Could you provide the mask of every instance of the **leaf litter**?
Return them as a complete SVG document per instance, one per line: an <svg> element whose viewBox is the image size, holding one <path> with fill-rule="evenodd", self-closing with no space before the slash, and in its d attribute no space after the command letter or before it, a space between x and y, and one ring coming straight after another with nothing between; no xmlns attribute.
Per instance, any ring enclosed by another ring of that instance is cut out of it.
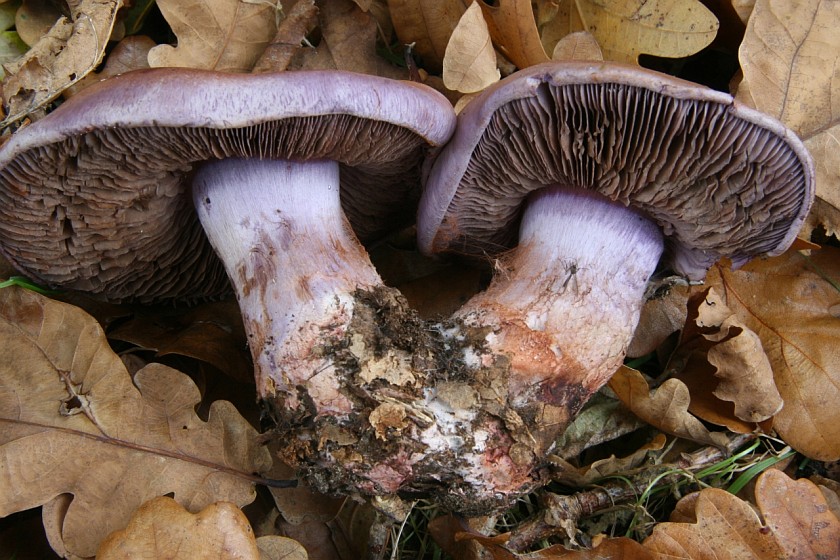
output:
<svg viewBox="0 0 840 560"><path fill-rule="evenodd" d="M221 498L242 505L253 497L253 475L268 464L257 434L232 407L220 402L200 406L211 413L206 422L194 414L201 395L187 377L157 362L139 368L133 381L92 320L70 307L12 287L2 290L2 335L16 358L2 370L0 400L4 422L17 422L0 444L6 465L16 466L13 491L4 491L4 515L43 503L43 521L55 549L68 557L89 557L110 530L124 528L145 501L169 492L192 513ZM837 460L838 343L837 249L828 246L806 257L795 251L774 259L755 261L736 273L721 265L713 268L706 283L716 300L699 288L674 288L651 302L636 344L647 376L624 369L615 379L618 397L605 391L609 411L621 406L671 436L660 452L662 434L637 441L623 458L596 458L557 469L585 485L604 473L630 474L661 453L695 439L718 450L732 441L698 418L742 432L775 430L789 447L816 461ZM412 44L422 79L457 98L438 80L447 55L469 73L475 66L475 51L458 46L452 34L470 4L459 0L318 1L157 3L172 30L173 45L136 35L127 38L143 46L125 57L107 45L122 40L119 1L69 1L69 16L59 14L47 35L35 34L31 51L4 66L5 125L41 115L64 91L68 95L93 80L150 63L223 69L232 71L339 68L404 78L408 70L391 67L378 55L388 51L402 59L402 45ZM717 20L697 2L601 2L597 0L540 0L534 3L505 0L493 4L479 3L490 40L475 89L517 69L556 56L574 58L637 61L640 52L673 58L697 52L714 38ZM747 25L740 56L744 79L738 87L738 98L783 120L804 138L818 165L818 200L803 236L820 226L835 234L840 218L834 178L838 173L834 109L825 103L834 96L830 70L840 49L827 47L840 16L836 7L816 0L792 7L777 0L732 3ZM786 544L835 557L836 519L828 515L832 480L824 479L823 494L772 469L758 479L754 499L762 515L756 516L738 497L710 488L682 499L669 523L659 523L643 545L628 539L592 538L592 554L620 558L660 558L656 547L680 546L684 558L702 558L704 546L729 547L744 534L729 534L709 507L724 513L725 524L740 525L766 554L790 554ZM162 355L187 355L243 377L236 339L223 328L212 335L189 318L180 333L117 318L115 336L152 348ZM485 537L494 524L457 522L440 544L462 557L515 558L500 536ZM767 371L768 363L774 379L758 388L736 374L746 368ZM584 558L589 552L560 550L556 545L528 557ZM760 456L743 473L751 478L784 455ZM711 300L729 310L713 324L700 319ZM137 476L138 455L156 456L164 465ZM209 489L191 479L208 470L225 483ZM34 484L33 475L61 464L61 476L47 477L50 484ZM641 433L616 424L612 436L622 441ZM335 539L344 530L319 519L325 538ZM115 489L117 499L106 505L95 497L105 488ZM581 435L580 449L613 445ZM319 508L320 498L305 498L303 508ZM365 540L355 530L347 543L350 548ZM248 434L245 451L241 439L219 436L227 433ZM51 453L25 442L50 441ZM51 380L23 374L32 371L48 371ZM545 515L556 515L556 507L534 506ZM800 513L805 511L817 523L809 526ZM82 528L80 512L94 520ZM230 25L211 23L213 13ZM780 411L774 389L785 403Z"/></svg>

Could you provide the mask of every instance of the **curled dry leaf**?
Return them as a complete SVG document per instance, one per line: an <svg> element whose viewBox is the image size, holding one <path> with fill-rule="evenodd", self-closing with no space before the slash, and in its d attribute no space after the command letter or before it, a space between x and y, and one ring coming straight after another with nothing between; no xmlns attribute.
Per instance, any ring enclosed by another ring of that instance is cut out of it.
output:
<svg viewBox="0 0 840 560"><path fill-rule="evenodd" d="M721 296L724 302L759 337L773 369L776 386L785 404L783 409L774 416L774 428L789 445L811 458L828 461L840 458L840 361L840 318L831 315L831 308L840 302L840 292L836 287L840 274L840 249L825 247L807 258L795 251L771 259L755 260L736 272L719 265L712 268L706 280Z"/></svg>
<svg viewBox="0 0 840 560"><path fill-rule="evenodd" d="M644 546L657 554L656 558L680 558L688 560L698 560L710 558L729 558L743 560L762 560L800 558L840 558L840 520L830 511L826 502L816 485L807 480L794 481L778 470L769 469L758 478L755 491L757 504L764 522L748 503L723 490L710 488L683 498L679 503L670 522L658 524L649 538L644 541Z"/></svg>
<svg viewBox="0 0 840 560"><path fill-rule="evenodd" d="M260 56L254 67L253 72L277 72L285 70L293 58L303 46L302 44L309 32L313 30L317 24L318 16L318 11L313 0L295 0L292 6L284 9L285 16L278 26L275 36Z"/></svg>
<svg viewBox="0 0 840 560"><path fill-rule="evenodd" d="M464 93L474 93L480 91L500 79L500 73L496 65L496 58L488 28L480 7L481 2L474 2L464 13L450 38L443 61L443 81L446 88Z"/></svg>
<svg viewBox="0 0 840 560"><path fill-rule="evenodd" d="M627 352L627 357L634 358L644 356L655 351L674 333L680 330L684 325L687 314L687 302L690 292L689 286L682 284L664 286L650 299L643 306L639 322Z"/></svg>
<svg viewBox="0 0 840 560"><path fill-rule="evenodd" d="M151 67L183 67L200 68L226 72L249 72L276 33L276 6L270 2L234 0L158 0L157 5L178 39L177 46L160 45L150 50L148 59Z"/></svg>
<svg viewBox="0 0 840 560"><path fill-rule="evenodd" d="M112 31L118 10L122 7L122 0L67 0L70 17L61 17L45 35L21 58L6 65L7 76L2 85L7 117L0 125L4 126L21 119L55 99L68 87L83 78L99 64Z"/></svg>
<svg viewBox="0 0 840 560"><path fill-rule="evenodd" d="M683 57L696 53L713 41L719 25L716 17L697 0L573 0L570 11L560 11L556 16L561 20L547 23L544 28L554 42L560 38L562 31L572 32L585 30L591 32L601 47L605 59L635 63L641 53L667 57Z"/></svg>
<svg viewBox="0 0 840 560"><path fill-rule="evenodd" d="M688 412L690 397L689 391L683 382L676 379L670 379L651 392L647 383L639 372L623 365L609 382L609 386L629 409L647 423L664 432L700 443L724 447L728 440L723 433L709 432L698 419Z"/></svg>
<svg viewBox="0 0 840 560"><path fill-rule="evenodd" d="M739 53L743 76L736 98L782 121L802 138L815 160L817 200L809 218L809 229L822 224L830 234L840 234L840 128L840 106L836 101L840 96L840 82L836 77L836 69L840 63L840 34L836 32L840 24L840 3L817 0L794 2L783 0L756 0Z"/></svg>
<svg viewBox="0 0 840 560"><path fill-rule="evenodd" d="M68 555L91 557L106 534L126 525L132 512L149 498L169 493L193 512L221 499L242 505L254 500L251 473L265 471L271 466L270 454L257 443L257 433L228 402L218 401L211 405L206 423L194 413L200 397L190 378L160 364L151 364L138 372L133 381L116 355L109 348L99 324L79 309L18 288L0 289L0 337L4 342L4 359L0 364L0 465L8 466L0 480L0 516L45 504L60 495L72 494L72 501L58 513L54 522Z"/></svg>
<svg viewBox="0 0 840 560"><path fill-rule="evenodd" d="M318 17L321 39L317 48L299 51L302 56L291 65L296 69L337 69L398 79L403 79L407 76L404 70L389 64L376 53L377 23L372 14L363 11L351 0L320 0L316 2L318 9Z"/></svg>
<svg viewBox="0 0 840 560"><path fill-rule="evenodd" d="M714 288L707 288L692 296L688 302L688 317L677 347L671 356L666 372L687 384L692 396L691 411L702 418L715 423L729 426L733 431L752 431L755 426L749 426L744 430L737 429L728 422L734 412L735 418L744 422L757 423L770 418L782 408L783 402L775 385L772 368L757 334L750 329L728 308ZM701 393L710 393L709 398L698 400L708 406L695 406L695 398ZM721 407L716 400L734 404Z"/></svg>
<svg viewBox="0 0 840 560"><path fill-rule="evenodd" d="M553 455L566 460L570 460L589 448L614 439L640 428L645 425L639 418L625 407L619 400L605 396L603 392L598 392L590 399L557 441L556 450Z"/></svg>
<svg viewBox="0 0 840 560"><path fill-rule="evenodd" d="M152 39L146 36L136 35L126 37L118 43L108 55L103 69L97 73L90 73L83 79L67 89L64 93L65 98L72 96L87 87L104 79L126 72L149 67L148 60L148 53L156 45Z"/></svg>
<svg viewBox="0 0 840 560"><path fill-rule="evenodd" d="M395 32L403 45L413 44L413 50L422 60L423 66L432 73L438 73L442 71L444 57L447 45L452 34L466 8L468 2L464 0L388 0L388 5Z"/></svg>
<svg viewBox="0 0 840 560"><path fill-rule="evenodd" d="M175 354L190 357L208 363L238 381L253 383L253 368L247 346L247 341L238 305L235 301L228 301L204 303L185 312L168 314L159 311L153 314L140 314L107 332L110 339L124 341L155 352L157 357Z"/></svg>
<svg viewBox="0 0 840 560"><path fill-rule="evenodd" d="M657 434L652 440L629 455L622 457L611 456L582 467L576 467L562 459L552 457L552 480L574 487L582 487L612 475L629 472L639 466L647 459L650 452L662 450L667 442L665 434Z"/></svg>
<svg viewBox="0 0 840 560"><path fill-rule="evenodd" d="M519 68L523 68L550 60L541 42L530 0L499 0L498 5L492 6L479 0L475 3L480 5L488 25L490 33L494 43L499 50L503 54Z"/></svg>

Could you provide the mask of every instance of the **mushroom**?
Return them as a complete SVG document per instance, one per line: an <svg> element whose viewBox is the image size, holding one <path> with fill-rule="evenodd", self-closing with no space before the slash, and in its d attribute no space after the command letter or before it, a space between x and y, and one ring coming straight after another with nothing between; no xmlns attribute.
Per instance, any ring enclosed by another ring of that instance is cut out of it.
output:
<svg viewBox="0 0 840 560"><path fill-rule="evenodd" d="M166 68L127 73L88 88L39 121L17 131L0 151L0 251L22 272L50 287L85 291L110 300L176 301L212 298L225 294L231 282L238 298L254 362L258 394L280 426L293 429L286 439L290 458L309 453L342 471L341 459L331 449L358 440L364 433L399 429L399 410L371 427L368 419L378 390L389 383L397 388L411 380L412 352L389 348L384 328L411 314L395 290L385 288L357 236L370 240L412 219L420 193L420 169L427 154L450 138L456 117L446 98L426 86L347 72L323 71L239 75ZM389 471L358 466L362 477L388 479ZM367 395L356 384L374 386ZM346 482L351 491L363 483Z"/></svg>
<svg viewBox="0 0 840 560"><path fill-rule="evenodd" d="M729 95L637 67L609 63L571 62L540 64L517 73L485 90L460 112L455 135L433 163L420 204L417 229L419 248L429 254L448 252L492 261L496 271L489 287L464 304L453 317L461 326L450 330L451 338L478 333L475 343L465 349L464 360L486 370L493 362L506 370L501 417L516 416L523 422L502 422L508 440L521 445L500 445L496 454L509 465L484 476L484 493L525 491L539 483L539 471L555 441L588 398L604 384L620 366L638 320L648 280L657 268L670 269L692 280L701 280L710 266L725 257L736 267L757 255L778 255L791 244L809 209L814 195L814 166L803 144L776 120L735 102ZM529 442L530 458L521 448Z"/></svg>

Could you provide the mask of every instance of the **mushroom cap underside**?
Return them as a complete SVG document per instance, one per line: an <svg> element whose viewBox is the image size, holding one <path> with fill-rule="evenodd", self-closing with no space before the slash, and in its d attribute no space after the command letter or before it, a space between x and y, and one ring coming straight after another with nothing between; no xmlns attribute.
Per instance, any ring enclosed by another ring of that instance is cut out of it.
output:
<svg viewBox="0 0 840 560"><path fill-rule="evenodd" d="M692 279L702 278L710 265L726 256L737 266L757 255L777 255L790 245L804 220L815 195L813 161L801 141L778 121L734 101L730 95L642 68L611 63L544 63L519 72L485 90L462 110L453 139L439 154L429 174L418 215L418 239L422 252L449 251L478 256L494 255L514 246L523 204L529 193L552 184L590 189L633 208L658 224L665 235L670 267Z"/></svg>
<svg viewBox="0 0 840 560"><path fill-rule="evenodd" d="M347 72L314 71L248 75L185 69L162 68L128 73L92 86L74 97L46 117L18 131L0 150L0 250L17 268L45 285L95 293L112 300L134 299L141 301L211 298L228 292L227 277L206 240L192 206L188 183L192 170L203 161L225 158L333 159L341 165L342 207L360 239L368 241L412 220L420 190L420 168L428 152L448 140L454 128L454 112L444 97L426 86Z"/></svg>

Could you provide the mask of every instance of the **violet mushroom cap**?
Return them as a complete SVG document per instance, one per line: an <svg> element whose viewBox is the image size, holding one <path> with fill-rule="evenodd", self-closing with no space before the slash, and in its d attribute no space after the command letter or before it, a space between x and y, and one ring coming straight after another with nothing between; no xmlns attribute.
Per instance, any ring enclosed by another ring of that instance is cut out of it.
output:
<svg viewBox="0 0 840 560"><path fill-rule="evenodd" d="M227 74L183 68L163 68L130 72L89 87L43 119L16 132L0 151L0 252L18 269L45 286L89 292L114 301L198 300L229 292L228 280L195 215L189 191L191 173L201 162L227 158L284 159L297 161L334 159L341 167L342 207L360 239L369 241L413 220L414 204L420 195L418 170L429 150L447 141L455 126L449 103L435 91L418 84L340 71L315 71L257 75Z"/></svg>
<svg viewBox="0 0 840 560"><path fill-rule="evenodd" d="M446 98L426 86L365 75L334 71L244 75L167 68L128 73L87 89L43 119L17 132L0 150L0 250L18 269L47 286L91 292L107 299L170 300L209 298L227 291L229 277L238 298L254 360L258 393L283 426L312 428L305 435L292 431L283 437L295 454L306 446L315 456L324 445L323 425L335 426L334 418L345 419L351 429L371 429L358 407L356 380L341 375L334 354L343 350L344 362L358 368L374 357L365 345L380 325L367 320L367 331L357 332L350 322L374 314L359 297L397 299L384 286L353 230L370 238L412 217L419 197L420 170L427 155L452 135L456 116ZM378 493L379 483L355 479L327 489L353 491L363 484ZM341 476L343 463L333 456L319 456ZM362 478L376 469L364 463L357 468Z"/></svg>
<svg viewBox="0 0 840 560"><path fill-rule="evenodd" d="M509 491L518 479L523 491L539 483L537 473L553 443L589 396L609 379L622 361L640 314L646 283L658 265L699 281L713 263L726 256L737 266L758 255L778 255L792 243L809 210L814 194L814 168L802 141L776 120L733 101L732 96L652 71L617 63L546 63L525 69L487 88L461 111L455 135L436 159L427 178L418 216L418 244L424 253L450 252L484 259L498 257L496 273L488 289L472 298L455 315L465 330L483 329L485 336L465 360L485 365L508 355L507 408L526 422L505 423L510 443L524 430L532 437L530 461L511 461L484 477L487 490ZM497 456L514 458L509 443L498 445Z"/></svg>

